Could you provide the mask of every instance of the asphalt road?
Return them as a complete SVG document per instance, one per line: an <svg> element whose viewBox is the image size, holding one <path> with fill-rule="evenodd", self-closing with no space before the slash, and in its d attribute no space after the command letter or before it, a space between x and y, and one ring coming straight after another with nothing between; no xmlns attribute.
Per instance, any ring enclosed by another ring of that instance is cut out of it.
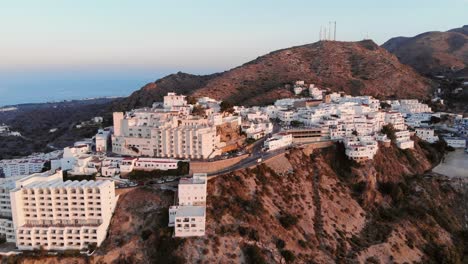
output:
<svg viewBox="0 0 468 264"><path fill-rule="evenodd" d="M207 175L210 177L212 177L227 173L252 166L256 164L259 164L258 159L263 159L260 163L271 158L275 156L286 152L288 150L285 148L273 151L265 152L261 151L261 146L259 151L252 151L252 153L249 157L230 167L224 169L220 171L213 173Z"/></svg>

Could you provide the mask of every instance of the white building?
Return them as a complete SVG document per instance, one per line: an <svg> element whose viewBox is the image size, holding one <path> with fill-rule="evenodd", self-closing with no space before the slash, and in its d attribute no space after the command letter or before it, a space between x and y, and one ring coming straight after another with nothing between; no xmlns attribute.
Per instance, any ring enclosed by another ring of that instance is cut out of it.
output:
<svg viewBox="0 0 468 264"><path fill-rule="evenodd" d="M10 192L11 196L12 215L17 239L16 244L19 250L29 250L41 248L48 250L78 250L87 248L90 244L100 245L106 237L107 231L117 200L114 190L114 183L110 181L63 181L62 172L60 171L54 174L48 173L31 175L16 182L16 188Z"/></svg>
<svg viewBox="0 0 468 264"><path fill-rule="evenodd" d="M207 181L207 173L196 173L190 178L182 178L179 180L178 191L178 203L180 206L191 205L198 206L202 206L206 205Z"/></svg>
<svg viewBox="0 0 468 264"><path fill-rule="evenodd" d="M410 134L408 130L405 130L401 131L396 131L395 134L397 147L401 149L410 149L414 148L414 140L413 142L410 138Z"/></svg>
<svg viewBox="0 0 468 264"><path fill-rule="evenodd" d="M466 146L466 140L462 138L458 137L444 137L445 142L446 140L447 145L452 147L455 148L465 148Z"/></svg>
<svg viewBox="0 0 468 264"><path fill-rule="evenodd" d="M400 100L399 106L398 104L393 105L395 106L395 110L397 110L405 114L423 113L428 112L428 113L432 112L431 108L426 104L421 103L417 100L415 99L408 99L404 100Z"/></svg>
<svg viewBox="0 0 468 264"><path fill-rule="evenodd" d="M216 126L210 124L210 119L190 116L182 116L177 112L151 108L135 109L129 112L125 115L121 112L114 113L114 134L112 137L112 151L117 154L129 156L168 157L178 158L205 159L214 157L221 154L220 141L219 135L217 135Z"/></svg>
<svg viewBox="0 0 468 264"><path fill-rule="evenodd" d="M348 137L344 139L344 144L346 149L345 152L349 158L357 161L361 161L371 159L375 156L378 150L378 144L376 140L372 137L361 137L351 136L353 137Z"/></svg>
<svg viewBox="0 0 468 264"><path fill-rule="evenodd" d="M28 175L34 173L41 172L47 160L35 158L22 158L20 159L0 160L0 177L9 177L23 175L23 176Z"/></svg>
<svg viewBox="0 0 468 264"><path fill-rule="evenodd" d="M206 206L172 206L169 210L170 219L173 219L173 222L168 225L170 226L174 226L174 237L184 237L205 236Z"/></svg>
<svg viewBox="0 0 468 264"><path fill-rule="evenodd" d="M109 144L111 135L110 130L99 129L98 132L95 137L96 143L96 152L99 152L106 153L108 149L107 145L108 146Z"/></svg>
<svg viewBox="0 0 468 264"><path fill-rule="evenodd" d="M314 84L310 84L309 89L309 96L310 96L315 99L323 99L323 90L318 89Z"/></svg>
<svg viewBox="0 0 468 264"><path fill-rule="evenodd" d="M293 89L293 90L295 94L295 95L299 95L303 92L304 88L300 86L295 86Z"/></svg>
<svg viewBox="0 0 468 264"><path fill-rule="evenodd" d="M182 161L183 160L172 159L152 158L148 158L140 157L136 159L135 158L134 169L137 170L162 170L177 169L178 167L178 162Z"/></svg>
<svg viewBox="0 0 468 264"><path fill-rule="evenodd" d="M415 128L416 136L417 136L421 139L430 143L433 143L439 140L439 138L438 137L434 135L434 130L430 128Z"/></svg>
<svg viewBox="0 0 468 264"><path fill-rule="evenodd" d="M284 133L278 133L267 139L264 143L264 147L270 151L276 150L277 149L286 147L292 145L293 141L293 136L292 134Z"/></svg>
<svg viewBox="0 0 468 264"><path fill-rule="evenodd" d="M259 121L255 120L256 121L246 121L242 124L241 128L242 132L246 133L247 137L247 138L251 138L256 140L261 138L265 136L273 131L273 125L272 123L268 121L260 120Z"/></svg>
<svg viewBox="0 0 468 264"><path fill-rule="evenodd" d="M178 189L178 205L169 207L169 226L175 226L174 233L175 237L203 236L205 233L206 209L207 174L203 173L195 173L192 178L184 178L180 179Z"/></svg>
<svg viewBox="0 0 468 264"><path fill-rule="evenodd" d="M16 240L15 231L13 222L12 217L12 212L10 194L10 190L15 189L15 182L25 176L13 176L15 177L4 178L0 179L0 235L4 236L7 242L15 242Z"/></svg>
<svg viewBox="0 0 468 264"><path fill-rule="evenodd" d="M295 114L296 113L292 110L281 110L277 112L277 118L281 121L285 123L289 123L294 120L293 118Z"/></svg>
<svg viewBox="0 0 468 264"><path fill-rule="evenodd" d="M399 112L391 111L389 112L385 112L385 123L393 125L394 129L399 130L406 130L407 128L405 124L405 121L401 113Z"/></svg>
<svg viewBox="0 0 468 264"><path fill-rule="evenodd" d="M101 167L102 163L102 158L100 157L95 156L91 155L85 155L77 158L76 161L71 170L67 171L72 175L92 175L98 173Z"/></svg>
<svg viewBox="0 0 468 264"><path fill-rule="evenodd" d="M182 95L178 95L175 93L169 93L165 96L164 97L164 103L163 101L164 108L170 108L174 106L185 106L187 105L186 96Z"/></svg>

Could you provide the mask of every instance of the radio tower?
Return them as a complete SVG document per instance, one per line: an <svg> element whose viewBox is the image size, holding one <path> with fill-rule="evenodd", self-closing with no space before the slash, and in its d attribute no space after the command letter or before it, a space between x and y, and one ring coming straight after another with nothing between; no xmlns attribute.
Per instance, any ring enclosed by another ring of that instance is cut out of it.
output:
<svg viewBox="0 0 468 264"><path fill-rule="evenodd" d="M336 21L334 21L334 41L336 41Z"/></svg>

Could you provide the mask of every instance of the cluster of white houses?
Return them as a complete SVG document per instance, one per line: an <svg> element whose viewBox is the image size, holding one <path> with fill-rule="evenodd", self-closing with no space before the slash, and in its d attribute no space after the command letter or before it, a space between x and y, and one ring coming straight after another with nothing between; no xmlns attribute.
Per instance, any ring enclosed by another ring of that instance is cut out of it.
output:
<svg viewBox="0 0 468 264"><path fill-rule="evenodd" d="M279 99L272 105L261 107L237 107L236 112L243 117L243 129L249 137L256 139L271 132L268 125L269 120L277 120L283 124L284 129L279 133L271 136L265 142L265 148L271 150L286 147L294 143L305 143L330 140L341 141L345 144L348 156L353 159L358 160L372 159L378 148L378 142L388 145L390 141L386 136L381 134L382 128L386 125L391 124L395 131L395 144L402 149L410 149L414 147L414 142L409 138L413 133L409 129L416 130L416 135L422 139L432 143L438 140L438 136L434 135L434 130L429 127L429 121L434 114L429 106L416 100L393 100L381 101L370 96L351 96L340 93L331 93L320 89L312 84L308 85L301 81L294 83L293 90L296 95L303 95L308 93L308 97ZM462 147L464 140L459 138L444 138L450 146ZM390 107L382 110L382 103Z"/></svg>
<svg viewBox="0 0 468 264"><path fill-rule="evenodd" d="M181 178L178 185L177 201L177 205L169 207L169 226L174 228L174 236L178 237L205 236L206 207L207 185L207 174L201 173L196 173L190 178Z"/></svg>

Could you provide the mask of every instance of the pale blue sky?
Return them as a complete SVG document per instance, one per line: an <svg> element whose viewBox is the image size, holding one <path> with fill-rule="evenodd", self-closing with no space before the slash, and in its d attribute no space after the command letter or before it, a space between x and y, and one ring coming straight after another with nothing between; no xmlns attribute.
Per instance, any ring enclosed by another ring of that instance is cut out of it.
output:
<svg viewBox="0 0 468 264"><path fill-rule="evenodd" d="M0 73L7 74L13 72L15 76L30 72L67 72L77 79L84 72L131 73L137 78L144 73L154 72L154 79L164 73L178 70L199 73L205 73L226 70L271 51L278 49L317 41L320 26L337 20L337 40L360 40L367 34L379 44L394 36L410 36L430 30L446 30L467 24L468 0L399 0L387 1L365 0L357 1L247 0L150 1L88 0L73 1L69 0L0 0ZM3 85L0 78L0 98L2 91L14 86ZM22 81L14 79L17 84Z"/></svg>
<svg viewBox="0 0 468 264"><path fill-rule="evenodd" d="M85 0L78 1L58 0L31 1L13 0L1 0L0 5L0 30L2 37L0 44L0 64L2 68L15 69L71 66L76 67L92 67L104 65L120 67L144 67L194 69L226 69L275 49L317 41L320 25L327 25L328 21L336 20L338 25L338 39L343 40L360 40L367 34L379 44L394 36L404 35L408 36L431 30L446 30L468 23L468 2L464 0L442 1L438 0L346 1L236 0L151 1Z"/></svg>

